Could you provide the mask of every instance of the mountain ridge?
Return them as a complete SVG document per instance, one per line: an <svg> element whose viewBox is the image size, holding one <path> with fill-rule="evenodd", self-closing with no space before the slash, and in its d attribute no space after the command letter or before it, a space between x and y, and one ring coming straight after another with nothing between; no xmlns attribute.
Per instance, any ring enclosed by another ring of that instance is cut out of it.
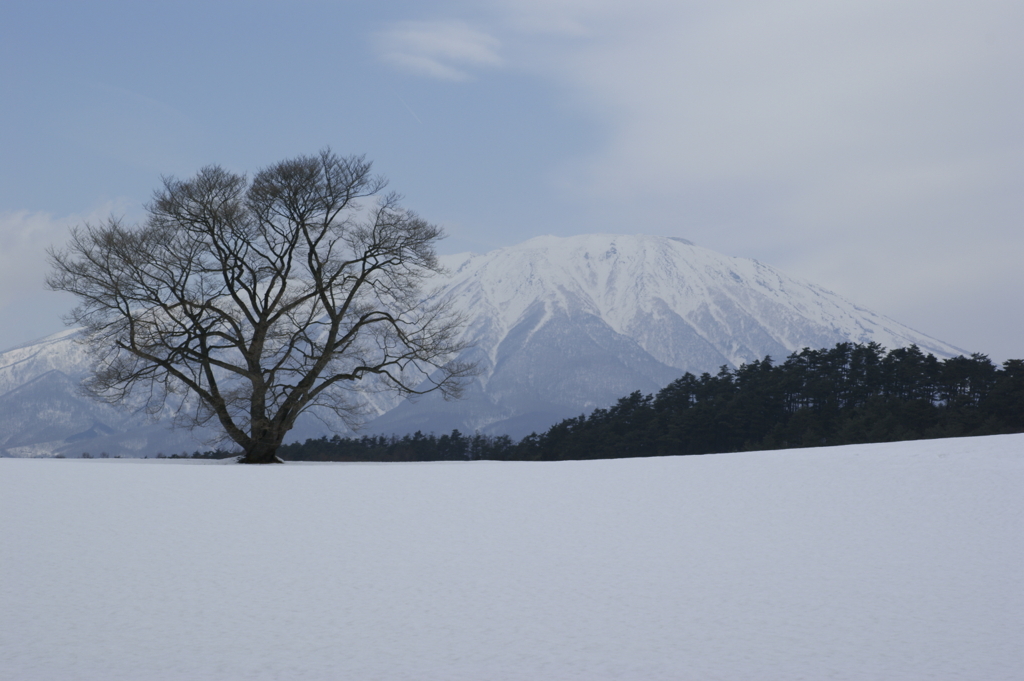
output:
<svg viewBox="0 0 1024 681"><path fill-rule="evenodd" d="M590 234L571 237L545 236L483 254L464 253L439 257L450 273L427 282L434 295L449 297L453 308L468 320L462 337L472 345L458 359L478 362L481 371L467 386L465 401L446 402L435 394L404 400L371 396L377 415L361 429L366 433L449 432L454 429L520 437L559 421L604 406L633 391L654 392L686 372L698 374L771 356L778 361L804 347L829 347L838 342L876 342L888 348L914 345L943 358L963 351L859 306L826 289L791 277L759 261L722 255L681 238L631 235ZM104 446L125 456L200 448L186 433L129 413L118 417L106 404L93 437L65 441L75 433L45 440L47 430L39 417L36 424L0 418L0 453L80 453L82 448ZM45 372L59 370L69 381L78 382L89 370L85 348L75 342L75 330L69 330L0 353L0 401ZM350 433L326 414L303 416L288 441L334 432ZM70 411L66 397L34 395L41 414L48 399ZM83 415L79 434L91 432ZM15 433L35 433L35 444ZM209 440L215 433L199 431L198 438Z"/></svg>
<svg viewBox="0 0 1024 681"><path fill-rule="evenodd" d="M372 432L405 432L432 427L437 432L466 427L494 434L504 432L521 436L550 424L543 418L513 427L507 422L536 410L563 418L609 403L635 389L651 393L687 371L698 374L771 356L778 360L804 347L827 347L843 341L876 342L889 348L914 344L938 356L953 356L963 351L859 306L819 286L796 279L758 261L722 255L681 238L598 234L572 237L544 236L484 254L459 254L440 258L451 273L441 289L471 321L463 336L478 347L463 357L479 361L482 372L470 387L469 405L447 406L433 396L402 403L366 426ZM615 357L621 360L639 353L647 356L643 361L635 357L629 372L593 347L616 347ZM505 395L535 393L544 392L543 409L533 409ZM589 375L585 377L564 367L567 358ZM579 356L573 358L569 338L578 343ZM585 385L587 398L578 398Z"/></svg>

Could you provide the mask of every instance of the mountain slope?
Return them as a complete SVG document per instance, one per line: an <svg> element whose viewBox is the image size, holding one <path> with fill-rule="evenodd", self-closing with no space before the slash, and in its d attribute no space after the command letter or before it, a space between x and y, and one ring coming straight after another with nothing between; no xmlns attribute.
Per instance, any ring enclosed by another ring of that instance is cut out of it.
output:
<svg viewBox="0 0 1024 681"><path fill-rule="evenodd" d="M779 360L804 347L828 347L842 341L875 342L890 348L914 344L943 358L963 351L860 307L823 288L790 277L758 261L725 256L680 239L645 236L587 235L566 238L542 237L483 255L464 254L443 259L453 275L441 287L470 321L465 337L476 345L465 357L479 361L481 372L463 403L446 404L432 395L400 405L368 425L375 432L444 431L456 428L521 436L567 417L610 403L635 389L651 393L687 371L697 374L770 356Z"/></svg>
<svg viewBox="0 0 1024 681"><path fill-rule="evenodd" d="M477 361L481 371L467 388L466 399L447 403L435 395L401 401L372 396L378 415L364 430L382 433L477 431L521 436L546 428L561 419L608 405L632 391L654 392L687 371L698 374L769 356L779 360L804 347L828 347L843 341L876 342L889 348L914 344L943 358L963 351L862 308L818 286L794 279L758 261L725 256L680 239L646 236L586 235L566 238L543 237L481 255L463 254L441 258L451 275L433 280L439 296L447 296L468 321L463 337L474 344L461 358ZM88 450L123 454L190 451L201 445L182 432L173 433L138 416L74 401L67 395L88 369L87 356L70 331L0 354L0 451L7 455ZM346 430L325 414L323 422L311 414L301 419L290 440ZM50 372L58 372L32 389L31 399L14 391Z"/></svg>

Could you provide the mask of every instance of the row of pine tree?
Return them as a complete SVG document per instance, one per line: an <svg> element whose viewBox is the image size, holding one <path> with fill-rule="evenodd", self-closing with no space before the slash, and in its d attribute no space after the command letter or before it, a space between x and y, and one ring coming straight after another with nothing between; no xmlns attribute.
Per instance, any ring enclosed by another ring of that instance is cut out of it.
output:
<svg viewBox="0 0 1024 681"><path fill-rule="evenodd" d="M283 446L278 453L285 460L326 461L556 460L699 454L1024 432L1024 360L1008 360L1000 369L981 353L940 360L914 346L887 351L878 344L841 343L830 349L804 349L776 365L769 357L731 369L723 366L717 374L686 374L652 396L636 392L619 400L614 406L560 422L541 434L535 433L517 442L506 436L464 435L457 430L440 436L418 432L404 437L321 438Z"/></svg>

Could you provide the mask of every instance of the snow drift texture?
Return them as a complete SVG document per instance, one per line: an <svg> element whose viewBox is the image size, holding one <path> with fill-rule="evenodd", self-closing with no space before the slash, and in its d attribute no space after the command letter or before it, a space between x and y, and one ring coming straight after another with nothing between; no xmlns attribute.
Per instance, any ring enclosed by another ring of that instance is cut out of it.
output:
<svg viewBox="0 0 1024 681"><path fill-rule="evenodd" d="M654 392L687 371L697 374L770 356L779 361L802 347L822 348L844 341L877 342L890 349L915 344L943 358L962 351L855 305L822 288L789 277L757 261L725 256L678 239L644 236L586 235L567 238L543 237L483 255L465 254L442 258L451 275L434 282L469 322L464 335L475 345L463 358L477 360L482 371L470 386L465 400L447 403L435 395L412 401L380 401L375 404L379 416L365 427L368 432L388 433L473 431L518 436L545 429L559 420L608 405L633 391ZM94 453L134 455L191 451L199 445L185 432L170 432L165 424L88 402L72 389L89 368L83 351L67 332L0 354L0 453L12 456ZM329 433L329 426L309 416L292 433L291 440Z"/></svg>
<svg viewBox="0 0 1024 681"><path fill-rule="evenodd" d="M700 456L554 463L308 464L262 467L167 462L0 459L0 678L27 681L354 679L436 681L850 679L1020 680L1024 662L1024 434L832 448Z"/></svg>

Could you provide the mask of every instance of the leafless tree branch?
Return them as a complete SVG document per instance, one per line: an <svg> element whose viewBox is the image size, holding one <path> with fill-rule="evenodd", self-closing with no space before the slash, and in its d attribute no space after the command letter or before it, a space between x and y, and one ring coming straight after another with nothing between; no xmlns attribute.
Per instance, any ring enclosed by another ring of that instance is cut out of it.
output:
<svg viewBox="0 0 1024 681"><path fill-rule="evenodd" d="M269 462L299 414L313 407L329 408L352 425L365 414L357 389L365 378L375 377L375 387L409 395L435 391L456 398L474 366L451 361L465 347L458 339L462 321L445 301L428 302L421 287L427 276L440 270L434 247L444 232L401 206L397 194L383 193L386 183L363 157L339 157L328 149L315 155L286 160L259 171L251 179L211 165L187 181L168 177L154 194L145 224L129 228L113 217L103 224L74 228L66 248L49 250L52 270L47 282L51 289L75 293L80 302L65 321L82 327L98 368L85 386L95 395L114 403L141 396L150 410L159 410L172 395L178 399L180 420L194 426L216 421L226 435L245 450L247 463Z"/></svg>

